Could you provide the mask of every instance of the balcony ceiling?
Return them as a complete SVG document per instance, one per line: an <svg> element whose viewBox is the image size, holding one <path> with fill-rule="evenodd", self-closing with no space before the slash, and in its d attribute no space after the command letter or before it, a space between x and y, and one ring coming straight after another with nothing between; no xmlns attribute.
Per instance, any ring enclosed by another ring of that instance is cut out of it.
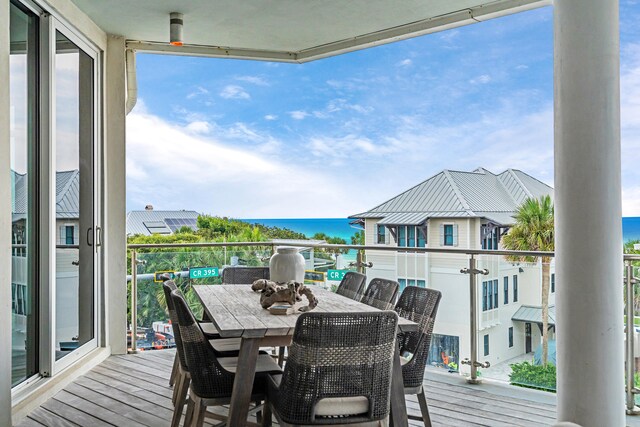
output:
<svg viewBox="0 0 640 427"><path fill-rule="evenodd" d="M168 45L170 12L184 13L184 42L183 53L207 53L206 46L215 56L215 49L223 48L227 56L250 57L296 62L301 62L454 27L549 4L551 0L404 0L400 1L378 0L192 0L111 0L107 1L73 0L76 5L107 33L122 36L131 41L145 42L131 44L140 49L181 52Z"/></svg>

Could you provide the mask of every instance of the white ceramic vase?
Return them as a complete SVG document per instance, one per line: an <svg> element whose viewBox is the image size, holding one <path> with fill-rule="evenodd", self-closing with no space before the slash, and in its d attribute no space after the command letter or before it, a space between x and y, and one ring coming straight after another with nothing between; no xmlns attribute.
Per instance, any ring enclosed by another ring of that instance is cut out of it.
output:
<svg viewBox="0 0 640 427"><path fill-rule="evenodd" d="M269 269L270 267L270 280L280 283L283 283L292 280L302 283L304 282L305 270L305 259L299 252L298 248L290 247L277 247L277 253L270 258Z"/></svg>

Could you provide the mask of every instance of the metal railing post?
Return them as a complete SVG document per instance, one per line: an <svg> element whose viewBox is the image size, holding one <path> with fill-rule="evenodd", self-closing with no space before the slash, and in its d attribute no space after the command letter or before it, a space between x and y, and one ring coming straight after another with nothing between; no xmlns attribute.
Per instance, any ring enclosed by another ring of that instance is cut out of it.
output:
<svg viewBox="0 0 640 427"><path fill-rule="evenodd" d="M478 320L477 307L477 275L480 274L486 275L490 272L486 269L478 270L474 254L470 254L469 263L469 267L461 269L460 272L464 274L469 274L470 310L470 347L471 353L470 358L462 361L459 363L470 365L470 377L466 379L468 383L479 385L480 381L477 377L477 367L490 368L490 362L479 362L477 354L478 347L477 338L477 324Z"/></svg>
<svg viewBox="0 0 640 427"><path fill-rule="evenodd" d="M135 249L132 249L131 258L131 349L128 351L130 354L139 352L137 350L137 253Z"/></svg>
<svg viewBox="0 0 640 427"><path fill-rule="evenodd" d="M470 303L470 334L471 356L471 375L467 382L474 383L478 383L477 374L477 297L476 287L477 279L477 275L472 272L476 270L476 261L474 255L471 255L469 261L469 268L470 272L469 277Z"/></svg>
<svg viewBox="0 0 640 427"><path fill-rule="evenodd" d="M634 307L634 286L636 282L633 275L633 266L630 261L626 261L626 343L626 413L630 415L636 415L640 414L640 409L635 404L635 394L640 392L635 386L634 376L635 370L634 340L635 336Z"/></svg>

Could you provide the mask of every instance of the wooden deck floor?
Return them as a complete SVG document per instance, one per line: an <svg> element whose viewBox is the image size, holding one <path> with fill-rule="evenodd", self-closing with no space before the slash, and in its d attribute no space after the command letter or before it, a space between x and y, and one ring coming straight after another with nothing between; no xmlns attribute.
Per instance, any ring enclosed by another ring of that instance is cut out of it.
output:
<svg viewBox="0 0 640 427"><path fill-rule="evenodd" d="M172 350L147 352L137 355L113 356L68 386L33 412L21 423L20 427L39 426L122 426L168 426L172 415L171 388L167 386L174 355ZM496 384L469 385L458 375L428 371L426 380L427 396L434 426L537 426L553 424L555 419L555 395ZM415 397L407 397L408 412L418 414L419 410ZM423 423L411 422L415 427Z"/></svg>

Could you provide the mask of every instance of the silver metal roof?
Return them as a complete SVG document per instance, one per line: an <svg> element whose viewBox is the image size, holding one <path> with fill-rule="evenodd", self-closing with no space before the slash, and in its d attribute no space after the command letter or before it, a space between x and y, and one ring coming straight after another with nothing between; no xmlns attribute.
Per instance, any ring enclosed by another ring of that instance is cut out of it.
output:
<svg viewBox="0 0 640 427"><path fill-rule="evenodd" d="M138 210L127 213L127 235L133 235L137 234L150 235L155 233L160 234L171 234L174 229L179 229L181 225L186 225L195 228L190 224L194 224L200 214L198 212L189 210Z"/></svg>
<svg viewBox="0 0 640 427"><path fill-rule="evenodd" d="M396 225L402 224L411 225L415 222L400 223L398 219L403 218L413 221L420 217L435 218L467 217L486 218L491 221L503 225L513 224L512 215L526 197L539 197L545 194L553 195L553 189L547 185L521 171L510 169L498 175L483 168L479 168L472 172L445 170L387 201L366 212L350 216L353 218L381 218L381 224Z"/></svg>
<svg viewBox="0 0 640 427"><path fill-rule="evenodd" d="M523 305L516 311L512 317L512 320L533 323L542 323L542 308L540 307ZM555 325L555 321L556 315L555 310L555 306L550 306L548 313L548 324L551 326Z"/></svg>
<svg viewBox="0 0 640 427"><path fill-rule="evenodd" d="M419 212L417 213L398 213L392 214L385 216L383 220L379 221L378 224L385 225L420 225L424 223L428 218L428 214Z"/></svg>
<svg viewBox="0 0 640 427"><path fill-rule="evenodd" d="M70 171L60 171L56 173L56 214L57 218L75 219L79 218L79 170L72 170ZM12 171L13 176L14 198L14 202L12 208L12 218L13 222L26 218L28 206L27 194L28 176Z"/></svg>

